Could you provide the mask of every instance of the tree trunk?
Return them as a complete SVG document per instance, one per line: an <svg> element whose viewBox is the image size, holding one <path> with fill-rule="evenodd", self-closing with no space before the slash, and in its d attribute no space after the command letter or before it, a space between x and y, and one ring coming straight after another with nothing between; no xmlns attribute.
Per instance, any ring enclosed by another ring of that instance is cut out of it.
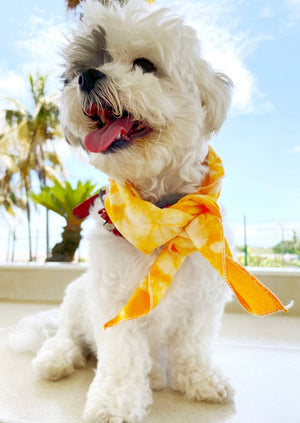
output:
<svg viewBox="0 0 300 423"><path fill-rule="evenodd" d="M26 204L27 224L28 230L28 238L29 246L28 244L29 250L29 260L30 262L33 261L32 250L32 245L31 226L31 217L29 199L30 185L30 181L27 180L27 176L25 174L24 183L25 192Z"/></svg>
<svg viewBox="0 0 300 423"><path fill-rule="evenodd" d="M32 245L31 228L31 219L30 208L28 200L26 198L26 210L27 216L28 234L28 240L29 246L28 244L29 250L29 261L33 261L32 250Z"/></svg>
<svg viewBox="0 0 300 423"><path fill-rule="evenodd" d="M53 248L51 257L47 258L46 261L55 262L69 262L73 261L75 253L79 245L81 238L81 226L75 225L66 225L62 234L62 241L56 244Z"/></svg>
<svg viewBox="0 0 300 423"><path fill-rule="evenodd" d="M50 251L49 242L49 211L50 210L46 209L46 259L48 259Z"/></svg>

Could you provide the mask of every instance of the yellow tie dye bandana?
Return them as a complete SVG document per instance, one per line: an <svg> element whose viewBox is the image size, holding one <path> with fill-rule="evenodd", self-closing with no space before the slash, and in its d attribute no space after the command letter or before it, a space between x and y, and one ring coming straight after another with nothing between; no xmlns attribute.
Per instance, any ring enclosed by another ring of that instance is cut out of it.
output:
<svg viewBox="0 0 300 423"><path fill-rule="evenodd" d="M137 318L146 315L155 308L164 296L175 274L186 258L191 254L198 251L205 257L232 289L242 305L248 312L258 315L264 315L287 310L271 291L270 291L243 267L233 260L232 256L223 232L222 219L217 201L221 191L221 181L224 175L223 163L211 147L207 157L209 173L202 187L195 193L185 196L172 206L162 209L140 198L136 190L128 184L121 184L115 181L111 181L109 193L105 201L105 208L111 220L121 234L138 249L148 255L152 253L155 248L164 246L150 270L148 274L126 304L115 317L104 325L105 328L117 325L120 321Z"/></svg>

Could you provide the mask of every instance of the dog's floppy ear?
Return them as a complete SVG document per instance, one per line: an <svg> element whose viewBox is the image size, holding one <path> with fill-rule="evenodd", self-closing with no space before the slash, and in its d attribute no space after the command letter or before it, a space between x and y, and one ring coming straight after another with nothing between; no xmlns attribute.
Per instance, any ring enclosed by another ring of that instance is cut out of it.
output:
<svg viewBox="0 0 300 423"><path fill-rule="evenodd" d="M225 120L231 101L231 94L233 85L231 79L224 74L219 72L215 72L204 60L199 59L197 66L197 71L196 80L199 90L202 106L204 108L205 112L204 126L205 136L209 137L218 132Z"/></svg>

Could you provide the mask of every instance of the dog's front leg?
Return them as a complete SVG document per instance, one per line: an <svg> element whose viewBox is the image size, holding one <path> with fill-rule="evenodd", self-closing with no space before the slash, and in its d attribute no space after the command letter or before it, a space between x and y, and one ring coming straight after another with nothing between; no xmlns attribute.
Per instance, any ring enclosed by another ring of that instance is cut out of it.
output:
<svg viewBox="0 0 300 423"><path fill-rule="evenodd" d="M96 339L97 349L98 363L95 377L90 387L87 397L87 401L83 416L86 422L91 423L131 423L140 422L147 413L147 408L152 404L152 394L149 382L149 375L152 363L149 352L149 348L146 336L138 326L135 320L128 322L122 322L119 326L107 329L104 334L99 334L99 340Z"/></svg>
<svg viewBox="0 0 300 423"><path fill-rule="evenodd" d="M234 394L229 382L214 365L212 361L212 345L220 317L220 310L218 311L216 307L207 305L201 313L201 306L197 311L193 319L187 324L175 332L170 340L169 347L169 358L171 385L174 389L183 392L189 399L209 402L218 403L230 400Z"/></svg>

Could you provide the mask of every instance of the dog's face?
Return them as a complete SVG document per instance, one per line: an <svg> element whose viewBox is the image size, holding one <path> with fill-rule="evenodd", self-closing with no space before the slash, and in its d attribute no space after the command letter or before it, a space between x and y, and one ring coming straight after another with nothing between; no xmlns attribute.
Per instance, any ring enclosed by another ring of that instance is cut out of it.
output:
<svg viewBox="0 0 300 423"><path fill-rule="evenodd" d="M144 1L140 2L130 1L124 8L116 4L108 7L103 6L98 0L89 0L83 4L84 15L77 31L63 53L66 61L64 74L65 84L62 96L62 123L65 136L71 144L81 144L89 153L91 163L112 177L122 180L131 180L159 175L165 169L177 166L193 153L198 158L205 154L207 141L214 132L218 131L224 121L229 103L231 83L223 74L215 73L200 56L199 43L195 31L165 9L155 10Z"/></svg>

